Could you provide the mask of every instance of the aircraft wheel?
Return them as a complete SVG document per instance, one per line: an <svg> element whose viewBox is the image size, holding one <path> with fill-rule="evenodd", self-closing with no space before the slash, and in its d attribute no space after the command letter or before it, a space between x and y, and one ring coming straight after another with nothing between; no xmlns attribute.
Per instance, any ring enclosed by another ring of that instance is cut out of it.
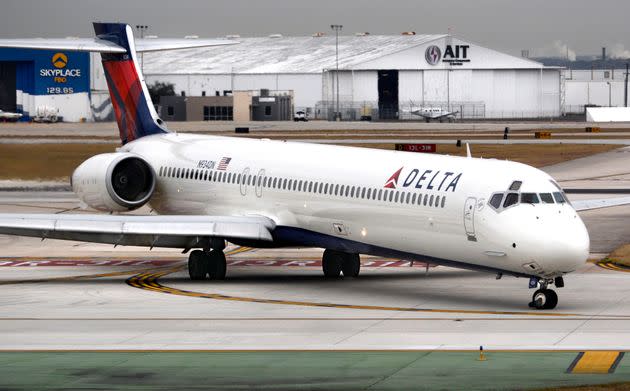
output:
<svg viewBox="0 0 630 391"><path fill-rule="evenodd" d="M539 289L534 293L532 297L532 302L528 304L530 307L538 309L551 309L555 308L558 302L558 297L554 290L548 289Z"/></svg>
<svg viewBox="0 0 630 391"><path fill-rule="evenodd" d="M322 259L322 267L325 278L339 278L342 270L342 265L344 258L342 254L336 251L327 249L324 252Z"/></svg>
<svg viewBox="0 0 630 391"><path fill-rule="evenodd" d="M207 263L203 251L199 250L195 250L190 253L188 263L188 269L191 280L202 280L206 278L207 270Z"/></svg>
<svg viewBox="0 0 630 391"><path fill-rule="evenodd" d="M226 276L226 258L223 252L218 250L213 250L209 252L204 254L205 256L208 267L207 268L207 272L211 280L224 280Z"/></svg>
<svg viewBox="0 0 630 391"><path fill-rule="evenodd" d="M345 254L344 259L341 265L342 272L344 277L358 277L360 270L360 258L359 254Z"/></svg>

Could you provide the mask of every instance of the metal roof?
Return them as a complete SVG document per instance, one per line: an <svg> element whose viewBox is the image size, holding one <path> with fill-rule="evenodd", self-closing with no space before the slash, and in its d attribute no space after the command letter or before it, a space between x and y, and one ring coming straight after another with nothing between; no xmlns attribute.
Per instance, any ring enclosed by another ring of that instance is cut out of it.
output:
<svg viewBox="0 0 630 391"><path fill-rule="evenodd" d="M334 69L336 65L335 46L335 36L319 37L266 37L236 38L239 44L227 46L178 50L165 53L144 53L144 74L218 74L241 73L263 74L276 73L320 73L326 69ZM442 35L385 35L339 36L339 69L351 68L355 65L446 37L443 33Z"/></svg>

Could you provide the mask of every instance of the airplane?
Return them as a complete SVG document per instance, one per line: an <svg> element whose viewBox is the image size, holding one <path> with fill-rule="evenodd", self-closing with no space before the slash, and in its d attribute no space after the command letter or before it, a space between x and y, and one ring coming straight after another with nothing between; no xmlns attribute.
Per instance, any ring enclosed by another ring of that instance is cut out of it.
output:
<svg viewBox="0 0 630 391"><path fill-rule="evenodd" d="M445 120L452 122L455 120L455 115L460 111L451 111L444 109L442 107L416 106L412 103L410 109L405 111L413 115L418 116L424 118L427 123L433 120L439 120L441 123Z"/></svg>
<svg viewBox="0 0 630 391"><path fill-rule="evenodd" d="M0 214L0 234L136 246L180 248L188 254L188 273L192 280L221 280L226 278L225 243L262 248L297 247L323 248L322 267L325 278L352 278L360 275L360 254L426 262L441 265L529 279L529 288L536 289L529 306L538 309L555 309L559 298L551 286L564 287L564 276L584 265L589 255L589 235L577 211L578 203L571 204L555 180L541 170L519 163L489 159L424 154L316 144L178 133L168 129L153 108L137 59L131 26L119 23L94 23L96 39L75 44L63 39L64 50L100 51L122 144L115 152L96 155L83 162L71 175L71 187L83 204L106 214ZM49 50L60 42L41 40L0 40L0 46L15 45ZM148 204L156 214L142 215L124 214ZM603 201L586 207L611 205Z"/></svg>

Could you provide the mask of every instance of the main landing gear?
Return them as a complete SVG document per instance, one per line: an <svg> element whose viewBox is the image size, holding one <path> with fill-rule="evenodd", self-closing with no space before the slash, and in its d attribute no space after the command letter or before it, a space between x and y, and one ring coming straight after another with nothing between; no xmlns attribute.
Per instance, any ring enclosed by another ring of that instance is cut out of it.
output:
<svg viewBox="0 0 630 391"><path fill-rule="evenodd" d="M558 297L555 291L551 289L547 289L549 284L555 284L559 288L564 287L564 282L562 277L558 277L554 279L541 280L539 281L540 287L539 289L535 291L532 297L532 301L529 303L529 307L539 309L551 309L555 308L558 302Z"/></svg>
<svg viewBox="0 0 630 391"><path fill-rule="evenodd" d="M226 244L222 241L215 243L212 249L195 250L190 253L188 263L188 269L191 280L204 280L208 278L211 280L224 280L226 276L226 258L223 252L225 245Z"/></svg>
<svg viewBox="0 0 630 391"><path fill-rule="evenodd" d="M323 252L322 263L323 273L326 278L339 278L342 272L344 277L358 277L360 270L360 258L359 254L353 253L347 253L328 249Z"/></svg>

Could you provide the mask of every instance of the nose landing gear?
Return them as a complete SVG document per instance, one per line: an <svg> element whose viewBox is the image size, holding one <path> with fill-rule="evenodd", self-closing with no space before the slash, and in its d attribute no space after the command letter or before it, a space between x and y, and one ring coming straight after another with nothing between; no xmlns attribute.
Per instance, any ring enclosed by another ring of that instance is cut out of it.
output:
<svg viewBox="0 0 630 391"><path fill-rule="evenodd" d="M539 289L532 295L532 302L528 303L530 307L538 309L552 309L556 307L558 301L558 297L554 290L548 289Z"/></svg>
<svg viewBox="0 0 630 391"><path fill-rule="evenodd" d="M556 278L549 280L541 280L539 289L535 291L532 297L532 301L529 303L529 307L539 309L551 309L555 308L558 302L558 297L555 291L547 288L549 284L555 283L558 288L564 287L564 282L561 276Z"/></svg>

